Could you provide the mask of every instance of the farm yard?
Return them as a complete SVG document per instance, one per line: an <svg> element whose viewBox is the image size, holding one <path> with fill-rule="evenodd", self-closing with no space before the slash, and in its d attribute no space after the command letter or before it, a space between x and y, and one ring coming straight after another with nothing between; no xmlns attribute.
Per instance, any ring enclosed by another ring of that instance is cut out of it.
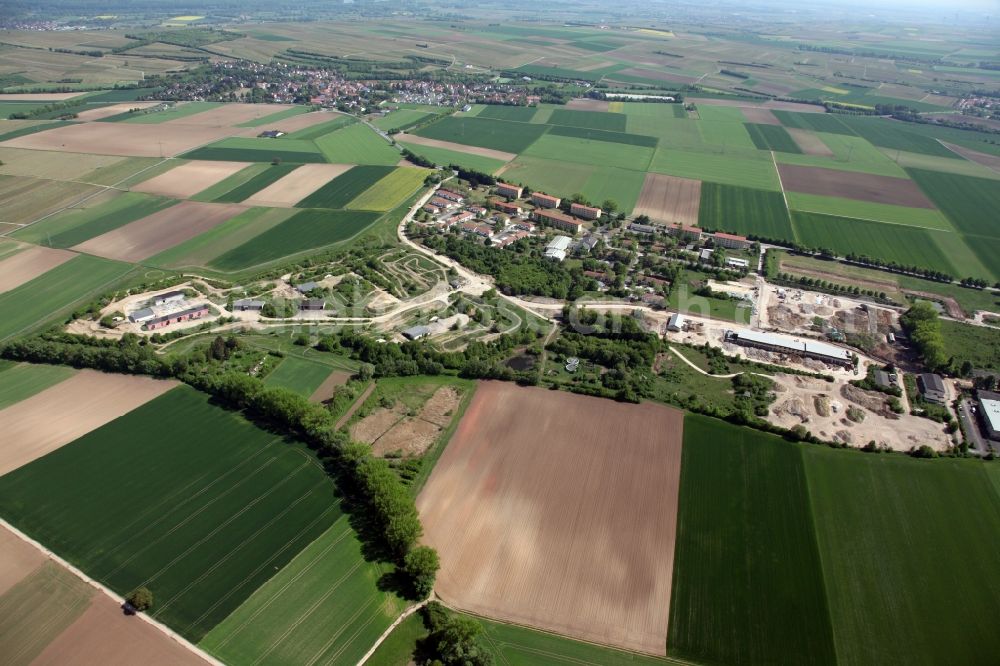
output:
<svg viewBox="0 0 1000 666"><path fill-rule="evenodd" d="M464 610L651 654L664 655L671 581L682 413L658 405L631 406L570 394L489 382L482 384L418 499L427 541L441 553L442 567L436 588L442 599ZM647 537L640 542L624 536L641 524ZM532 601L542 589L549 602L543 606ZM650 516L640 509L652 504L662 508ZM473 459L478 473L466 473ZM586 522L567 518L586 515ZM635 447L623 453L621 446Z"/></svg>

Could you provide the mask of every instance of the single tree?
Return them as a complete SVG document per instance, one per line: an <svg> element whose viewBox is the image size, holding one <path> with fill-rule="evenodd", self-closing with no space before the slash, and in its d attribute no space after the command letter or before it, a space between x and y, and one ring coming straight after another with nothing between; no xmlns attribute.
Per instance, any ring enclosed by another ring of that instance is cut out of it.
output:
<svg viewBox="0 0 1000 666"><path fill-rule="evenodd" d="M140 587L129 594L126 598L128 604L137 611L145 611L153 606L153 594L147 587Z"/></svg>

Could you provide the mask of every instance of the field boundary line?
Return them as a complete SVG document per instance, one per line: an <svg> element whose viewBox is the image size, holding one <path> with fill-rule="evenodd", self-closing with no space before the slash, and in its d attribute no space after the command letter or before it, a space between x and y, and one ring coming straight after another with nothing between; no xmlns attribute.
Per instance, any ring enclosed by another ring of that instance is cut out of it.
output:
<svg viewBox="0 0 1000 666"><path fill-rule="evenodd" d="M228 599L251 578L273 562L275 558L283 553L292 545L292 541L289 541L278 550L273 553L266 561L261 564L236 585L232 586L228 592L220 598L191 624L196 624L202 621L208 614L212 612L222 603ZM313 527L319 522L332 510L339 507L332 506L318 516L295 535L296 538ZM245 601L251 597L265 584L271 580L269 579L252 591ZM300 552L320 537L318 537L298 551ZM238 605L236 611L243 603L242 601L239 607Z"/></svg>
<svg viewBox="0 0 1000 666"><path fill-rule="evenodd" d="M407 618L422 608L430 601L434 599L434 593L432 592L430 597L419 603L410 606L403 611L378 638L368 651L365 653L357 663L357 666L363 666L371 657L380 646L397 627Z"/></svg>
<svg viewBox="0 0 1000 666"><path fill-rule="evenodd" d="M0 518L0 525L23 541L31 545L41 552L50 560L61 566L77 577L104 594L119 605L124 605L125 600L111 589L92 578L38 542L19 530L4 519ZM134 617L149 624L162 633L196 655L207 663L216 666L226 666L193 643L157 620L144 613L137 613Z"/></svg>
<svg viewBox="0 0 1000 666"><path fill-rule="evenodd" d="M775 151L771 150L770 154L773 166L779 182L779 189L782 195L792 232L793 237L796 242L800 240L797 234L791 210L788 203L787 196L783 183L778 165L776 161Z"/></svg>
<svg viewBox="0 0 1000 666"><path fill-rule="evenodd" d="M257 609L241 624L230 633L219 643L218 647L224 646L252 622L286 591L311 569L318 561L336 547L351 530L349 524L346 524L347 529L319 553L300 571L287 582ZM324 535L321 534L303 549L303 551ZM329 527L327 531L335 526L344 517L342 516Z"/></svg>
<svg viewBox="0 0 1000 666"><path fill-rule="evenodd" d="M335 632L326 643L321 646L320 650L316 653L306 662L306 666L313 666L316 662L322 658L324 653L340 638L351 624L359 619L373 604L375 599L371 598L368 602L356 610L342 626L339 631ZM366 622L353 634L348 637L349 640L355 637L360 630L367 626L368 622ZM337 657L343 651L343 647L330 657ZM315 611L310 611L310 615Z"/></svg>

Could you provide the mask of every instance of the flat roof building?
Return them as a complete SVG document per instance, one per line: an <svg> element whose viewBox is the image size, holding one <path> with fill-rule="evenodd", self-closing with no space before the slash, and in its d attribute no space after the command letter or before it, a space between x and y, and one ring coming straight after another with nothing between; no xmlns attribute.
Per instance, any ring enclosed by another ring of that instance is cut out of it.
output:
<svg viewBox="0 0 1000 666"><path fill-rule="evenodd" d="M742 330L736 331L730 330L725 332L725 340L741 346L756 348L781 353L796 355L848 368L853 367L854 357L848 350L825 343L807 339L803 340L780 334Z"/></svg>
<svg viewBox="0 0 1000 666"><path fill-rule="evenodd" d="M319 311L324 310L326 304L324 299L305 299L300 303L299 308L300 310L313 311Z"/></svg>
<svg viewBox="0 0 1000 666"><path fill-rule="evenodd" d="M181 311L153 318L146 322L145 327L148 330L153 330L165 327L169 325L203 317L210 312L206 304L194 306Z"/></svg>
<svg viewBox="0 0 1000 666"><path fill-rule="evenodd" d="M745 259L741 258L733 257L726 257L726 266L732 268L745 269L749 268L749 261Z"/></svg>
<svg viewBox="0 0 1000 666"><path fill-rule="evenodd" d="M155 306L163 305L169 303L182 301L186 298L184 292L179 290L174 290L153 297L152 304Z"/></svg>
<svg viewBox="0 0 1000 666"><path fill-rule="evenodd" d="M980 390L978 394L978 411L981 424L985 435L990 439L996 441L1000 441L1000 393Z"/></svg>
<svg viewBox="0 0 1000 666"><path fill-rule="evenodd" d="M149 308L142 308L131 313L128 317L129 320L134 323L143 323L154 318L155 314L153 310Z"/></svg>
<svg viewBox="0 0 1000 666"><path fill-rule="evenodd" d="M673 332L679 332L684 330L687 322L686 318L681 313L673 313L667 323L667 330Z"/></svg>
<svg viewBox="0 0 1000 666"><path fill-rule="evenodd" d="M567 251L571 245L572 241L568 236L557 236L548 243L545 250L545 257L561 261L565 259L567 255Z"/></svg>
<svg viewBox="0 0 1000 666"><path fill-rule="evenodd" d="M261 300L249 299L240 299L233 302L233 310L238 311L258 311L263 309L265 302Z"/></svg>

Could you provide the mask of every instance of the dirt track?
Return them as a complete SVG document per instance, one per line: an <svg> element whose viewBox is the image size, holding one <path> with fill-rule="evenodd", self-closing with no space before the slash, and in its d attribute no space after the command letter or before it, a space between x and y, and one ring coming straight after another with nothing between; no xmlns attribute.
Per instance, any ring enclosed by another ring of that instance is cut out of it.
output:
<svg viewBox="0 0 1000 666"><path fill-rule="evenodd" d="M839 197L875 203L924 208L935 208L913 181L902 178L795 165L778 164L782 184L787 191L834 197Z"/></svg>
<svg viewBox="0 0 1000 666"><path fill-rule="evenodd" d="M354 165L336 164L305 164L295 169L280 179L249 197L243 203L249 205L275 207L291 207L323 186L328 182L349 170Z"/></svg>
<svg viewBox="0 0 1000 666"><path fill-rule="evenodd" d="M75 254L66 250L52 249L39 246L32 246L0 261L0 294L13 289L39 276L74 257Z"/></svg>
<svg viewBox="0 0 1000 666"><path fill-rule="evenodd" d="M216 204L185 201L76 245L73 249L98 256L128 262L138 262L207 231L245 210L244 206L233 204Z"/></svg>
<svg viewBox="0 0 1000 666"><path fill-rule="evenodd" d="M107 374L90 370L83 370L70 378L0 411L0 430L3 434L4 445L0 450L0 475L5 474L73 441L81 436L130 411L176 386L178 382L151 379L145 377Z"/></svg>
<svg viewBox="0 0 1000 666"><path fill-rule="evenodd" d="M184 199L190 197L236 173L249 165L248 163L219 161L191 161L179 166L132 187L133 191L156 194L173 198Z"/></svg>
<svg viewBox="0 0 1000 666"><path fill-rule="evenodd" d="M395 137L395 140L430 147L434 147L496 159L506 162L510 161L517 157L516 153L511 153L485 148L478 147L446 141L432 139L419 136L402 133Z"/></svg>
<svg viewBox="0 0 1000 666"><path fill-rule="evenodd" d="M481 382L470 405L417 502L425 527L425 541L439 550L442 566L435 591L448 603L482 615L533 626L587 640L654 654L665 655L676 526L683 412L656 404L634 405L499 382Z"/></svg>
<svg viewBox="0 0 1000 666"><path fill-rule="evenodd" d="M633 211L633 215L646 215L654 221L697 225L700 205L701 181L653 173L647 173L638 202Z"/></svg>

